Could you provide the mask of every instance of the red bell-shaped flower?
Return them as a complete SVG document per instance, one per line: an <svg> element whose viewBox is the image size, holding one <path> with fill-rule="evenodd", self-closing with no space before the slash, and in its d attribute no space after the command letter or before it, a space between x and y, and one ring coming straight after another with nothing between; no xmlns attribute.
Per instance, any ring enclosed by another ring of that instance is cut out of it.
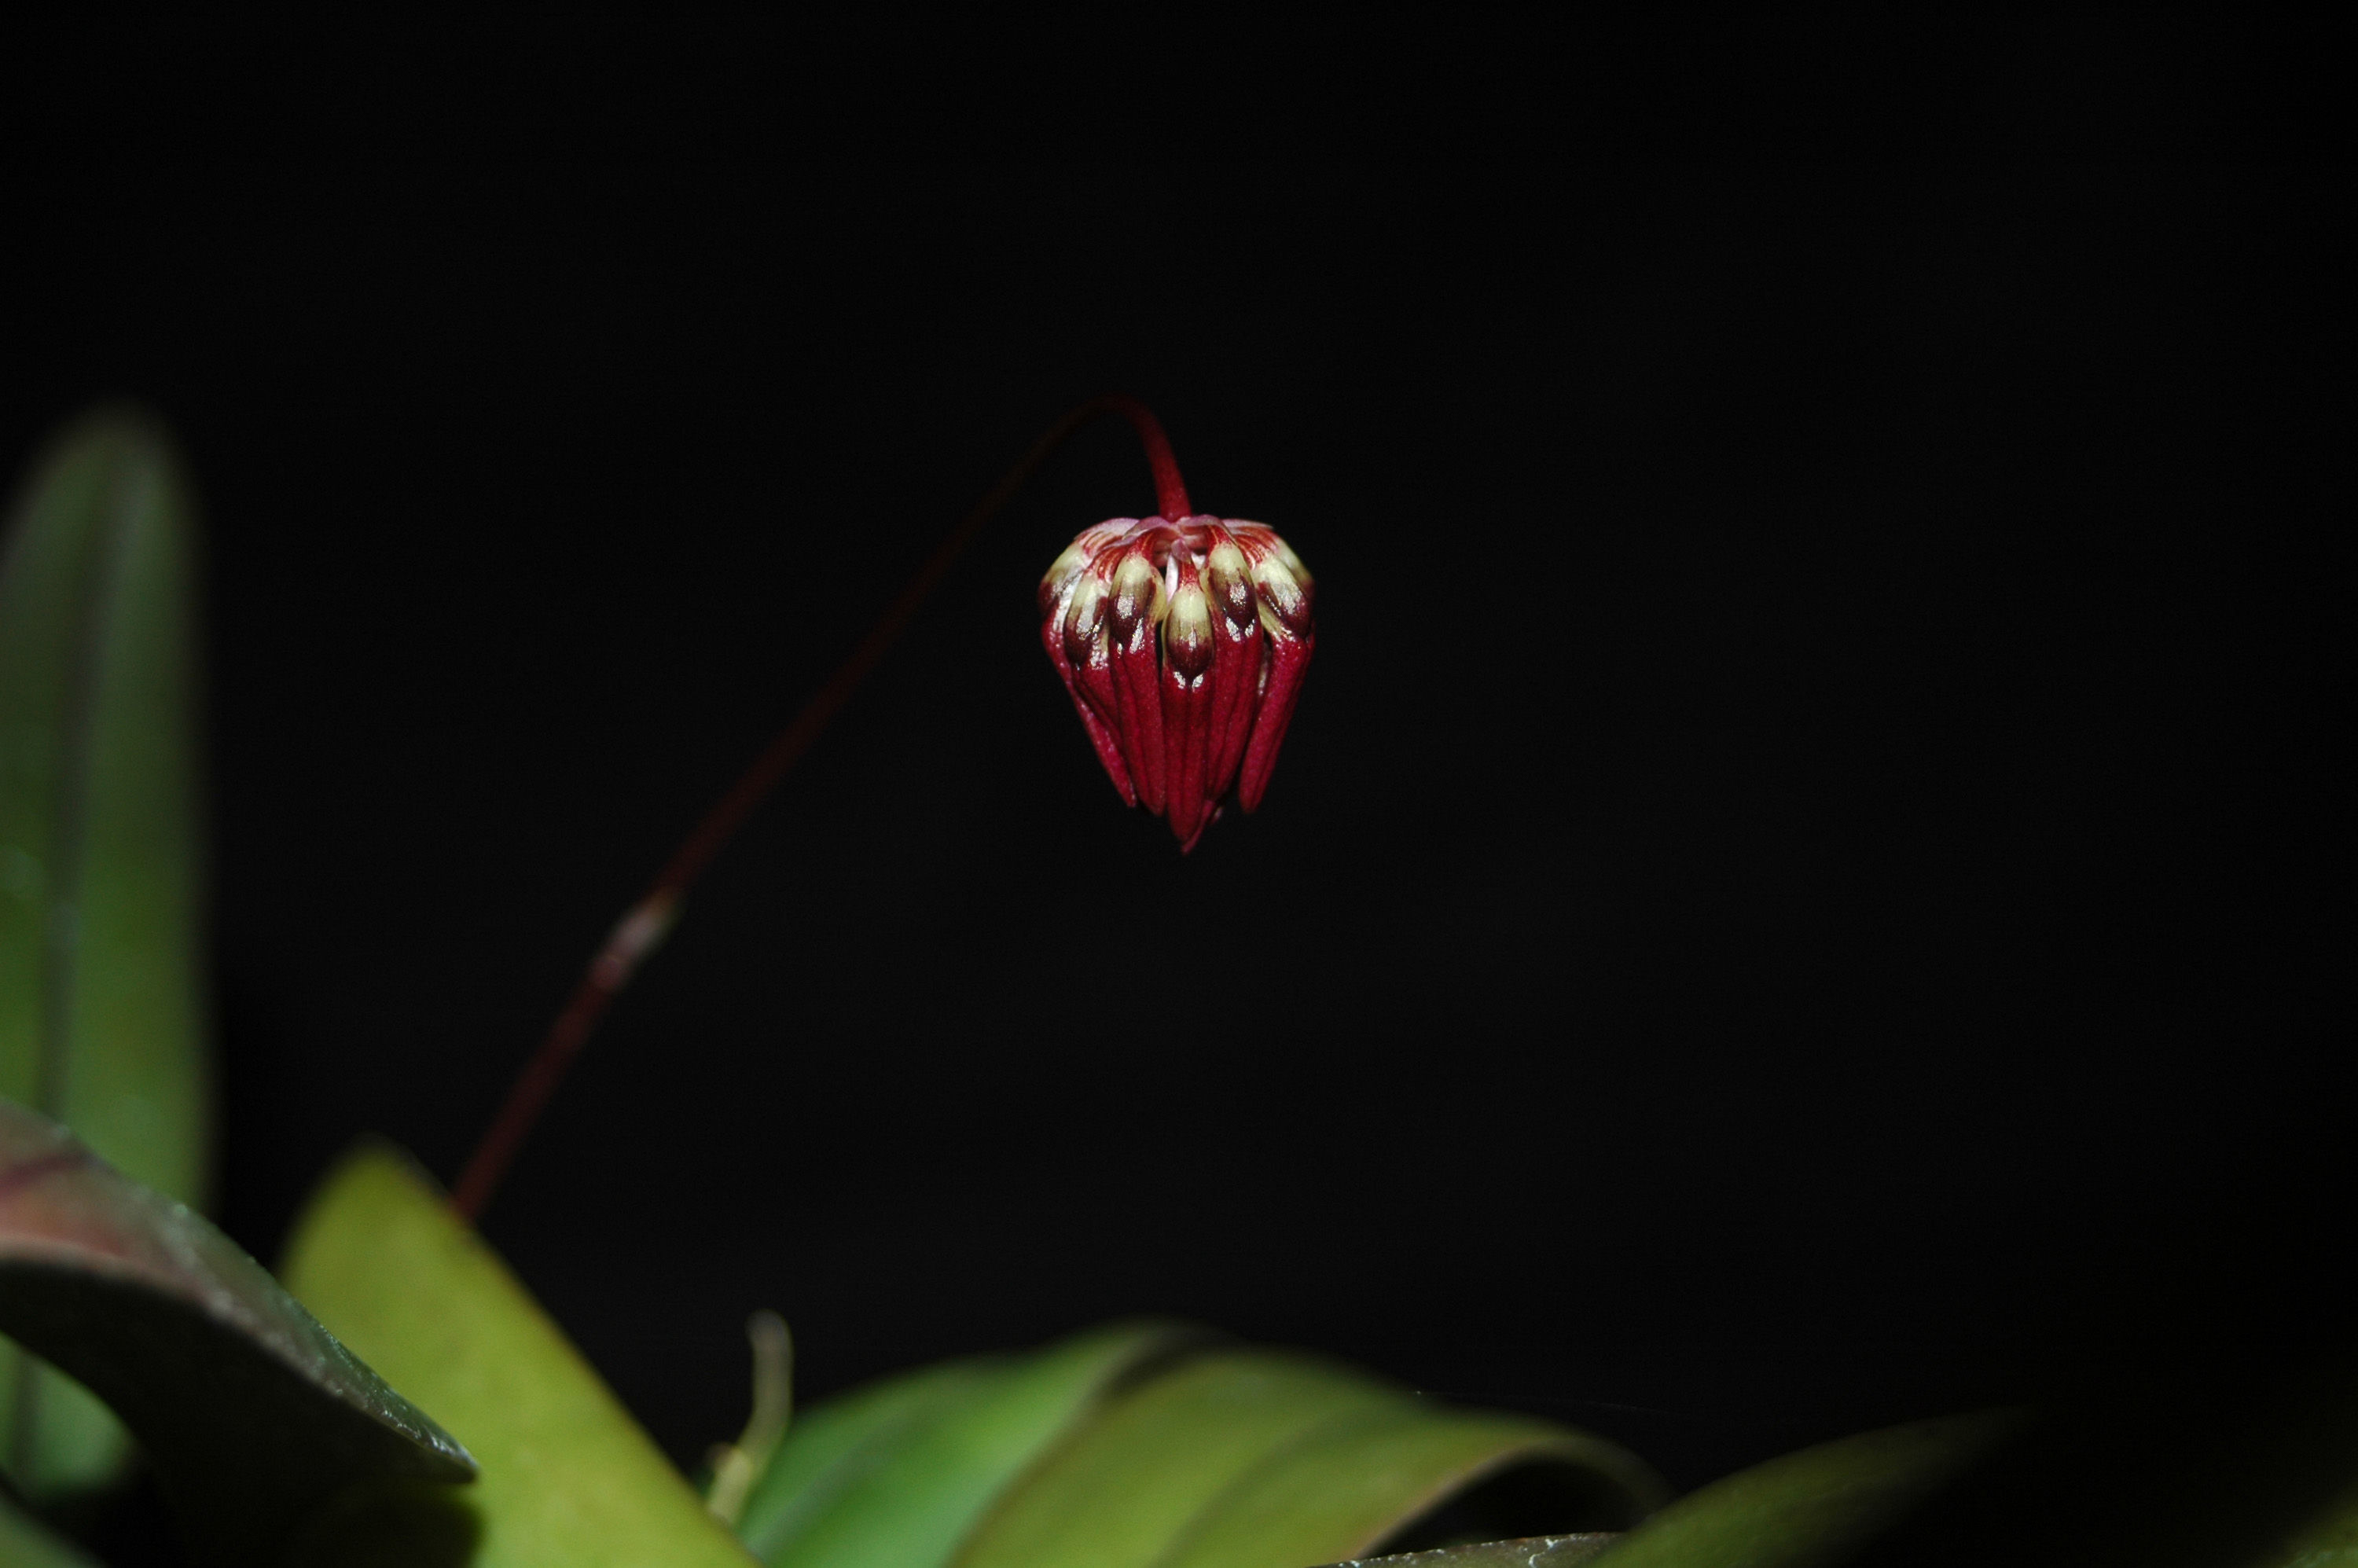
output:
<svg viewBox="0 0 2358 1568"><path fill-rule="evenodd" d="M1301 561L1274 532L1260 524L1193 515L1181 518L1114 519L1084 531L1049 569L1039 588L1044 644L1071 694L1098 755L1125 801L1165 816L1184 849L1191 849L1232 788L1243 810L1254 810L1264 793L1314 643L1312 579Z"/></svg>

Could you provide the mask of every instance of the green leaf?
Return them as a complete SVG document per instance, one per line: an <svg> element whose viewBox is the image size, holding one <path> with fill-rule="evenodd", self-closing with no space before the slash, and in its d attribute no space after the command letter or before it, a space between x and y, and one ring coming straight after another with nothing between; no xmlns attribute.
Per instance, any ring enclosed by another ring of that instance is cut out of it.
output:
<svg viewBox="0 0 2358 1568"><path fill-rule="evenodd" d="M1121 1324L1085 1334L1023 1358L957 1362L920 1371L816 1408L796 1421L748 1502L741 1534L766 1563L801 1568L940 1568L998 1497L1122 1380L1201 1338L1199 1332L1165 1323Z"/></svg>
<svg viewBox="0 0 2358 1568"><path fill-rule="evenodd" d="M287 1529L321 1503L355 1485L383 1479L464 1480L472 1471L465 1451L325 1331L257 1265L198 1215L114 1172L62 1128L23 1108L0 1100L0 1327L103 1396L139 1437L189 1532L221 1562L250 1562L278 1548Z"/></svg>
<svg viewBox="0 0 2358 1568"><path fill-rule="evenodd" d="M1661 1496L1660 1483L1641 1461L1605 1440L1524 1417L1455 1410L1418 1400L1398 1407L1360 1411L1328 1422L1255 1465L1202 1510L1155 1561L1157 1568L1282 1568L1361 1557L1441 1507L1509 1472L1559 1481L1563 1529L1622 1529L1642 1516Z"/></svg>
<svg viewBox="0 0 2358 1568"><path fill-rule="evenodd" d="M2274 1552L2255 1555L2254 1563L2280 1568L2358 1568L2358 1476L2346 1482L2342 1492Z"/></svg>
<svg viewBox="0 0 2358 1568"><path fill-rule="evenodd" d="M1302 1357L1267 1351L1234 1350L1205 1355L1175 1368L1113 1402L1015 1487L982 1524L959 1555L957 1568L1147 1568L1223 1491L1273 1454L1329 1422L1370 1411L1409 1408L1408 1394L1355 1371Z"/></svg>
<svg viewBox="0 0 2358 1568"><path fill-rule="evenodd" d="M118 410L97 413L71 427L40 458L11 512L0 574L0 1095L55 1116L132 1178L179 1200L197 1202L207 1158L200 852L191 520L184 486L166 438L140 415ZM0 1459L36 1497L97 1485L119 1466L122 1432L82 1390L0 1346Z"/></svg>
<svg viewBox="0 0 2358 1568"><path fill-rule="evenodd" d="M96 1568L90 1558L26 1514L5 1497L0 1497L0 1563L11 1568Z"/></svg>
<svg viewBox="0 0 2358 1568"><path fill-rule="evenodd" d="M1551 1472L1565 1525L1630 1523L1661 1498L1662 1486L1643 1464L1610 1444L1543 1422L1442 1408L1348 1368L1283 1352L1206 1348L1203 1340L1147 1325L1098 1331L1025 1359L959 1361L900 1378L818 1407L798 1421L747 1507L743 1535L768 1563L814 1567L1139 1568L1154 1565L1303 1564L1364 1551L1501 1472L1526 1467Z"/></svg>
<svg viewBox="0 0 2358 1568"><path fill-rule="evenodd" d="M1796 1568L1841 1562L1983 1458L2020 1422L2008 1411L1919 1422L1862 1434L1784 1455L1714 1483L1666 1508L1595 1559L1595 1568Z"/></svg>
<svg viewBox="0 0 2358 1568"><path fill-rule="evenodd" d="M1006 1363L1002 1358L977 1358L950 1362L896 1376L796 1414L773 1459L752 1488L739 1534L765 1558L791 1545L851 1488L870 1476L916 1433L984 1386L995 1385Z"/></svg>
<svg viewBox="0 0 2358 1568"><path fill-rule="evenodd" d="M718 1568L750 1560L514 1278L410 1162L385 1147L361 1149L331 1173L298 1222L285 1271L289 1287L345 1342L429 1408L470 1447L481 1469L477 1486L439 1500L448 1517L422 1527L443 1532L447 1560L495 1568ZM382 1545L386 1518L405 1517L414 1500L395 1498L384 1509L356 1510L346 1531L322 1533L311 1549L318 1562L411 1561Z"/></svg>

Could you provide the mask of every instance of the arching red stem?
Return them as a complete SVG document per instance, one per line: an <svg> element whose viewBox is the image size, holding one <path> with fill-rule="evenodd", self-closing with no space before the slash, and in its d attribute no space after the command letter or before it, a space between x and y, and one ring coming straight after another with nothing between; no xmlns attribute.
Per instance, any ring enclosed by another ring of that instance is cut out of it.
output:
<svg viewBox="0 0 2358 1568"><path fill-rule="evenodd" d="M1141 402L1123 395L1108 395L1096 400L1103 412L1120 413L1130 422L1143 445L1156 485L1159 514L1174 524L1193 514L1181 473L1164 431L1152 413Z"/></svg>
<svg viewBox="0 0 2358 1568"><path fill-rule="evenodd" d="M1145 448L1162 514L1174 521L1190 514L1187 493L1166 436L1154 415L1134 397L1111 393L1093 398L1061 417L950 532L845 661L698 824L604 941L534 1055L527 1061L461 1173L452 1196L453 1207L471 1222L480 1217L548 1100L609 1006L676 921L684 897L699 874L810 746L880 660L972 538L1071 435L1101 415L1118 414L1127 419Z"/></svg>

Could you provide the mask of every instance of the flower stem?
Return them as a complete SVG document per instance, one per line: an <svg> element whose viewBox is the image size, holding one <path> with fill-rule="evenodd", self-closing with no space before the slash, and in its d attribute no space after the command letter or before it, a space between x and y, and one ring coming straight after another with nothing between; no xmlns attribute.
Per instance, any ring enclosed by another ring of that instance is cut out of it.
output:
<svg viewBox="0 0 2358 1568"><path fill-rule="evenodd" d="M1184 481L1164 431L1152 411L1137 400L1123 395L1108 395L1092 401L1104 412L1120 413L1130 422L1144 448L1155 482L1159 514L1168 521L1175 523L1193 514Z"/></svg>
<svg viewBox="0 0 2358 1568"><path fill-rule="evenodd" d="M1102 415L1119 414L1129 421L1145 448L1162 514L1174 522L1191 514L1184 485L1165 434L1153 414L1133 397L1111 393L1086 401L1059 419L950 532L828 680L706 815L607 936L475 1148L452 1194L453 1208L470 1222L479 1219L553 1093L612 1001L677 921L685 895L707 866L811 745L882 657L966 546L1072 434Z"/></svg>

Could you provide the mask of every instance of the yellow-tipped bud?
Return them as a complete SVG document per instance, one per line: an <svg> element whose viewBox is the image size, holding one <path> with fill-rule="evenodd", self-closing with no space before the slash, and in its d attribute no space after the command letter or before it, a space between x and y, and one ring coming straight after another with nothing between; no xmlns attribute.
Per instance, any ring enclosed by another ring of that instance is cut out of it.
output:
<svg viewBox="0 0 2358 1568"><path fill-rule="evenodd" d="M1259 593L1263 625L1272 634L1303 635L1311 624L1310 600L1301 581L1288 566L1273 555L1253 563L1252 580Z"/></svg>
<svg viewBox="0 0 2358 1568"><path fill-rule="evenodd" d="M1192 681L1208 670L1213 657L1213 630L1210 605L1202 589L1192 585L1182 587L1172 598L1164 627L1164 645L1168 665Z"/></svg>

